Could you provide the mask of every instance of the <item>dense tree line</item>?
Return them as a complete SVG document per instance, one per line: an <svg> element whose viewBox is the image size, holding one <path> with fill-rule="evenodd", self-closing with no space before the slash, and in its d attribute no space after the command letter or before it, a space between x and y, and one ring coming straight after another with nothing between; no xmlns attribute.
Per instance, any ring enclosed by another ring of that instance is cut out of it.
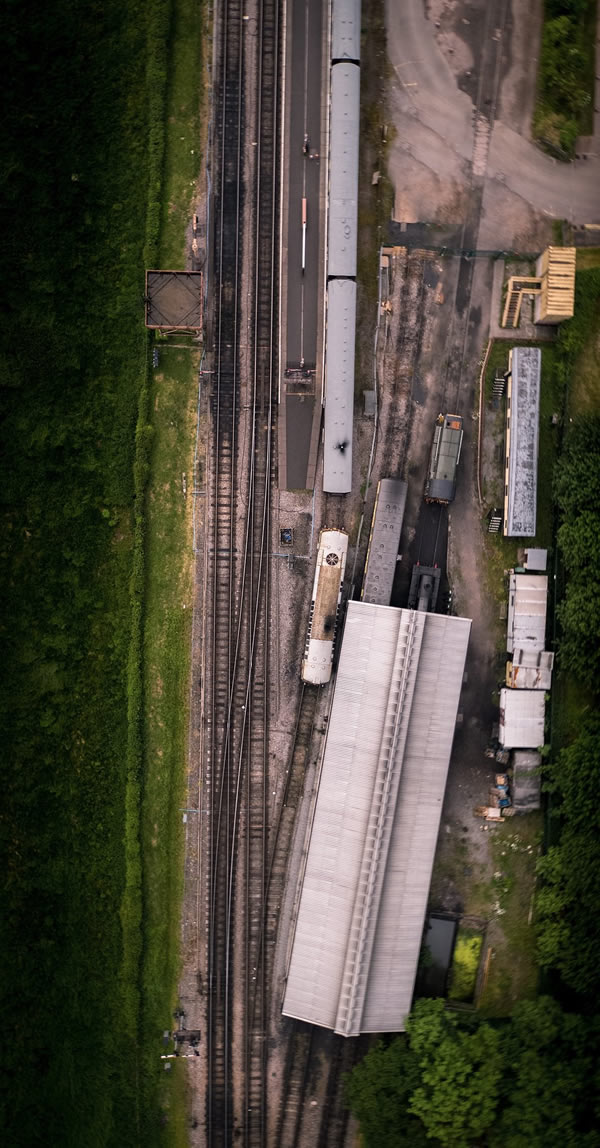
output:
<svg viewBox="0 0 600 1148"><path fill-rule="evenodd" d="M427 1145L461 1148L476 1145L488 1148L596 1148L600 1143L597 1079L600 1065L600 1026L596 1020L565 1012L550 996L519 1004L510 1020L492 1023L448 1011L441 1000L418 1001L406 1025L406 1034L371 1050L346 1081L348 1103L359 1121L366 1148L423 1148Z"/></svg>
<svg viewBox="0 0 600 1148"><path fill-rule="evenodd" d="M143 576L133 569L133 536L141 527L135 509L136 420L145 376L146 334L143 327L144 244L150 175L154 175L150 208L158 186L148 142L161 86L147 66L154 22L159 3L86 0L9 0L3 11L3 132L0 138L1 240L0 446L2 453L0 568L5 656L1 687L3 760L0 841L3 879L1 992L3 1037L0 1125L10 1144L125 1145L134 1138L137 1100L131 1049L123 1043L123 939L121 917L127 867L124 842L132 617L131 587L143 592Z"/></svg>
<svg viewBox="0 0 600 1148"><path fill-rule="evenodd" d="M600 813L596 796L597 781L600 774L600 718L593 716L587 721L577 739L560 753L555 762L546 767L546 788L552 795L553 816L560 821L559 842L551 846L538 864L542 885L537 898L538 931L540 958L543 965L558 970L565 985L594 1002L600 989L600 968L598 964L600 929L597 910L600 881Z"/></svg>
<svg viewBox="0 0 600 1148"><path fill-rule="evenodd" d="M596 0L544 0L544 22L538 80L538 101L534 122L535 133L539 140L564 158L569 158L573 153L577 136L582 133L580 125L581 114L592 103L594 78L593 47L589 41L590 18L595 14Z"/></svg>
<svg viewBox="0 0 600 1148"><path fill-rule="evenodd" d="M559 604L557 614L561 629L559 655L561 666L572 672L590 688L596 689L600 670L600 506L599 502L600 480L600 415L581 417L570 428L556 468L555 483L555 497L561 521L557 541L566 574L566 590L564 600Z"/></svg>

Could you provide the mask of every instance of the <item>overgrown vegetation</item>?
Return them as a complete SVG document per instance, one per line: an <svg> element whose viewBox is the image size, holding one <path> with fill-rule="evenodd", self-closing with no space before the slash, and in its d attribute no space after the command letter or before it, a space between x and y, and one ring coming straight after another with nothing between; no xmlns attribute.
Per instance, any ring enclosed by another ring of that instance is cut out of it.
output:
<svg viewBox="0 0 600 1148"><path fill-rule="evenodd" d="M546 787L553 799L553 816L560 821L560 837L537 863L542 885L537 897L539 956L544 966L558 969L565 985L595 1001L600 985L600 971L597 958L600 929L597 893L600 880L600 815L594 792L600 771L600 720L595 715L587 721L577 739L560 753L546 771Z"/></svg>
<svg viewBox="0 0 600 1148"><path fill-rule="evenodd" d="M446 1148L466 1148L470 1145L509 1148L562 1148L566 1145L593 1147L598 1144L595 1075L599 1066L600 1034L595 1021L563 1011L553 999L544 997L518 1005L510 1019L495 1025L471 1015L461 1016L447 1011L442 1001L420 1000L406 1023L406 1035L375 1046L347 1079L347 1101L360 1123L365 1148L400 1148L406 1146L442 1145Z"/></svg>
<svg viewBox="0 0 600 1148"><path fill-rule="evenodd" d="M161 212L167 63L173 37L171 0L93 5L61 0L50 8L31 1L6 9L3 27L6 42L2 185L5 220L3 236L1 415L4 480L1 488L3 628L12 674L2 682L4 767L1 829L4 882L3 951L11 956L2 975L4 1030L2 1128L13 1144L110 1145L161 1141L157 1096L160 1061L150 1073L140 1056L142 951L148 956L144 911L140 818L145 742L144 626L146 585L144 496L156 436L148 386L149 340L143 326L144 267L156 261Z"/></svg>
<svg viewBox="0 0 600 1148"><path fill-rule="evenodd" d="M452 1001L468 1003L472 1001L474 996L483 939L482 934L477 930L460 925L456 939L449 985L448 998Z"/></svg>
<svg viewBox="0 0 600 1148"><path fill-rule="evenodd" d="M544 23L538 77L538 95L533 124L535 137L552 153L563 159L570 159L574 153L577 135L591 134L593 127L593 111L595 68L595 34L596 0L544 0Z"/></svg>

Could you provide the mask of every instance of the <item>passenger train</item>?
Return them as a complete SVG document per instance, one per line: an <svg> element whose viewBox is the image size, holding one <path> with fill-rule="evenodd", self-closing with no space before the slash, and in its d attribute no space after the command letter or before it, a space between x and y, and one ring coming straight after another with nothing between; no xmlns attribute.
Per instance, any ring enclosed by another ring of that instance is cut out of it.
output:
<svg viewBox="0 0 600 1148"><path fill-rule="evenodd" d="M352 490L352 452L354 396L354 365L356 330L356 293L360 72L361 0L333 0L331 38L328 218L327 253L327 321L325 335L325 393L323 490L330 493L345 494Z"/></svg>
<svg viewBox="0 0 600 1148"><path fill-rule="evenodd" d="M325 528L320 534L308 629L301 672L302 679L309 684L324 685L330 680L348 546L348 534L342 530Z"/></svg>

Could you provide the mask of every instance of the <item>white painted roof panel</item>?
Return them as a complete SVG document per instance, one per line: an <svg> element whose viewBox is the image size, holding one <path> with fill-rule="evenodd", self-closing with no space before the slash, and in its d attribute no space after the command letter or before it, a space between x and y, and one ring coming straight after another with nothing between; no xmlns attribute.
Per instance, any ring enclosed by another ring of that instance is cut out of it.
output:
<svg viewBox="0 0 600 1148"><path fill-rule="evenodd" d="M284 1013L350 1035L363 1031L402 1031L411 1001L471 621L350 601L347 616L285 996Z"/></svg>

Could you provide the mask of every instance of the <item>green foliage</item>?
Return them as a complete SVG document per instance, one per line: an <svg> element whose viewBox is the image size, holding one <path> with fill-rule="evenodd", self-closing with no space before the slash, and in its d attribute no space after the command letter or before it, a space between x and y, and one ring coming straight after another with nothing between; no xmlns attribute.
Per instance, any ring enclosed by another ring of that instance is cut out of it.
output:
<svg viewBox="0 0 600 1148"><path fill-rule="evenodd" d="M467 1024L446 1010L442 1001L421 1000L407 1020L407 1033L386 1046L380 1042L351 1074L347 1087L348 1102L359 1120L366 1147L438 1144L461 1148L471 1145L510 1148L598 1148L598 1085L600 1026L597 1019L565 1012L550 996L519 1003L510 1019L493 1026L472 1016Z"/></svg>
<svg viewBox="0 0 600 1148"><path fill-rule="evenodd" d="M543 145L564 160L573 156L578 134L584 134L584 128L588 123L594 92L592 54L590 47L588 31L595 15L595 0L546 0L538 79L538 99L534 117L534 133Z"/></svg>
<svg viewBox="0 0 600 1148"><path fill-rule="evenodd" d="M461 928L458 934L454 951L450 986L448 995L451 1000L463 1002L471 1002L474 996L483 939L481 934L474 930Z"/></svg>
<svg viewBox="0 0 600 1148"><path fill-rule="evenodd" d="M560 839L537 864L542 883L537 899L538 939L541 962L546 966L558 969L565 983L578 992L593 997L600 986L600 971L596 960L600 940L600 923L597 912L597 890L600 877L600 814L595 792L600 769L600 719L596 716L586 723L577 739L560 753L555 763L548 767L549 779L547 785L561 819Z"/></svg>
<svg viewBox="0 0 600 1148"><path fill-rule="evenodd" d="M550 997L540 997L536 1001L524 1002L515 1009L511 1023L504 1031L502 1041L505 1065L503 1081L503 1100L489 1138L491 1148L561 1148L565 1145L598 1145L596 1101L593 1081L598 1068L599 1033L596 1021L562 1011L558 1003Z"/></svg>
<svg viewBox="0 0 600 1148"><path fill-rule="evenodd" d="M155 1078L138 1073L139 983L143 919L139 825L143 700L141 681L144 556L143 495L150 445L144 381L149 348L142 315L144 268L141 249L149 184L151 202L159 197L163 142L163 108L170 15L169 0L92 3L62 0L50 6L27 0L4 10L5 59L1 189L10 224L3 232L1 420L5 470L1 492L3 636L12 664L11 680L2 683L4 769L0 833L4 879L2 947L11 957L1 974L4 1044L0 1121L10 1143L77 1145L125 1145L137 1140L136 1110L153 1119ZM156 249L159 213L152 212L146 232L146 255Z"/></svg>
<svg viewBox="0 0 600 1148"><path fill-rule="evenodd" d="M413 1148L422 1148L431 1143L421 1122L408 1110L408 1103L411 1095L420 1082L420 1070L417 1060L407 1046L405 1038L399 1037L386 1046L381 1040L346 1079L346 1097L349 1105L359 1121L366 1148L399 1148L403 1145Z"/></svg>
<svg viewBox="0 0 600 1148"><path fill-rule="evenodd" d="M598 491L600 487L600 416L581 418L574 423L567 434L564 449L556 468L554 485L556 501L562 517L562 524L558 531L557 541L567 576L565 599L558 605L557 616L561 626L560 657L561 665L571 671L585 684L593 688L597 682L600 669L600 516L598 508Z"/></svg>
<svg viewBox="0 0 600 1148"><path fill-rule="evenodd" d="M418 1002L406 1026L410 1048L418 1060L421 1073L421 1084L413 1091L409 1103L409 1111L420 1118L429 1138L434 1137L449 1148L460 1148L478 1139L489 1126L494 1116L502 1071L499 1033L485 1022L471 1032L465 1031L447 1011L442 1001L423 1000Z"/></svg>

